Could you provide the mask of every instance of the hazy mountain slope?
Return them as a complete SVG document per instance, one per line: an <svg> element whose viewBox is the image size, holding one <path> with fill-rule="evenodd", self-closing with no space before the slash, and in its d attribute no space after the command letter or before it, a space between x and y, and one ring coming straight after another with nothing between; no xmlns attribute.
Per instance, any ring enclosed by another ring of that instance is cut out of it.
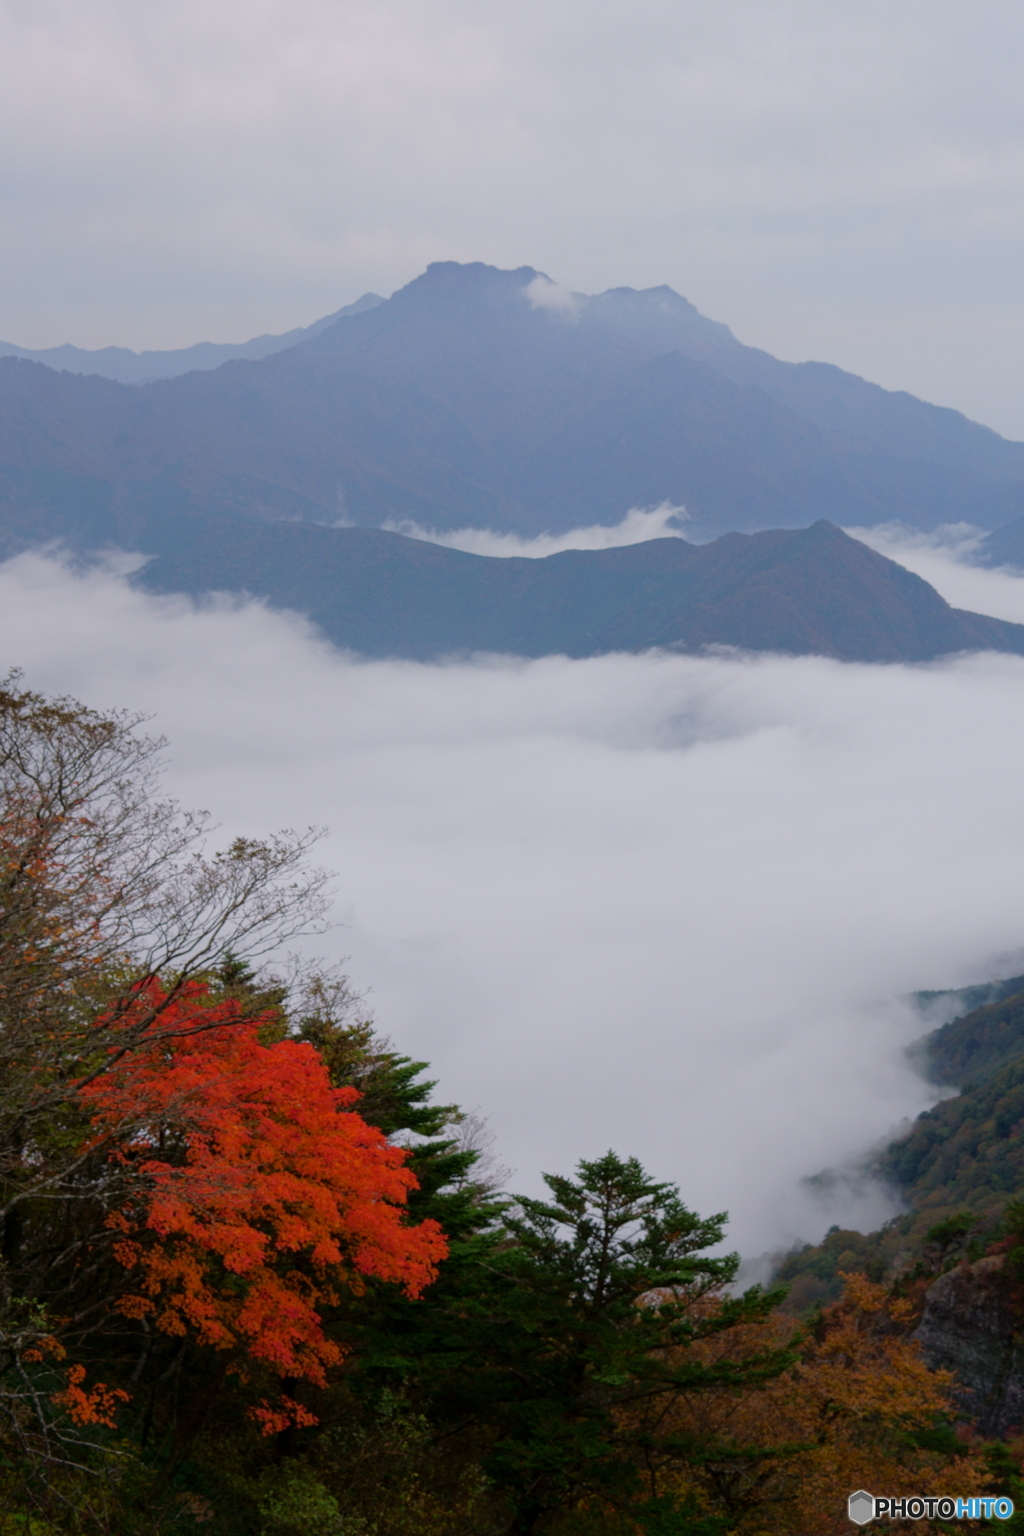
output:
<svg viewBox="0 0 1024 1536"><path fill-rule="evenodd" d="M965 1015L942 1026L928 1037L923 1057L929 1077L937 1083L961 1086L969 1082L977 1084L1024 1056L1024 976L1002 985L1007 989L996 1001L979 1006Z"/></svg>
<svg viewBox="0 0 1024 1536"><path fill-rule="evenodd" d="M864 526L891 519L919 523L923 506L936 523L958 520L979 494L974 474L954 465L877 456L835 438L759 389L737 385L707 364L670 352L642 364L623 385L607 391L604 399L542 445L528 464L528 499L546 509L546 523L559 516L578 522L614 519L623 505L684 501L697 530L723 527L752 531L774 522L787 526L805 526L827 509L830 520ZM993 519L1013 511L1021 493L1015 484L989 483L985 502Z"/></svg>
<svg viewBox="0 0 1024 1536"><path fill-rule="evenodd" d="M987 535L973 557L981 563L993 566L1011 566L1024 570L1024 515L1011 521Z"/></svg>
<svg viewBox="0 0 1024 1536"><path fill-rule="evenodd" d="M921 1059L928 1076L939 1082L958 1082L963 1079L955 1074L947 1079L934 1060L934 1043L942 1038L949 1019L957 1021L979 1010L1004 1001L1008 997L1024 991L1024 975L1005 979L970 985L962 988L915 992L912 996L914 1003L924 1019L942 1018L943 1022L933 1035L927 1037L921 1048Z"/></svg>
<svg viewBox="0 0 1024 1536"><path fill-rule="evenodd" d="M38 362L56 370L88 375L97 375L127 384L138 384L176 376L191 371L213 369L230 360L258 360L311 338L344 316L362 312L384 301L378 296L368 293L355 302L311 324L276 335L264 334L240 344L201 342L185 348L168 350L147 350L137 353L127 348L112 346L100 349L84 349L68 344L37 350L26 349L0 341L0 356Z"/></svg>
<svg viewBox="0 0 1024 1536"><path fill-rule="evenodd" d="M895 518L921 526L963 518L995 527L1024 512L1024 445L1009 443L958 415L882 390L822 365L790 365L748 348L669 290L615 290L567 308L537 307L530 298L551 291L530 267L506 273L478 264L440 263L380 305L325 326L317 335L255 363L241 361L128 390L101 379L59 375L22 360L0 358L0 500L28 526L27 507L65 517L59 476L85 474L102 483L114 516L138 520L160 506L273 520L293 517L374 525L409 517L441 529L470 524L532 532L619 519L631 505L668 500L689 507L698 538L725 531L808 525L822 516L868 524Z"/></svg>
<svg viewBox="0 0 1024 1536"><path fill-rule="evenodd" d="M705 319L693 305L667 287L645 290L616 289L590 299L580 313L581 325L598 324L639 345L651 357L672 350L707 363L734 383L759 389L806 421L875 447L891 457L975 469L996 479L1020 480L1024 445L1008 441L952 409L933 406L903 391L888 391L825 362L789 363L738 342L727 326Z"/></svg>
<svg viewBox="0 0 1024 1536"><path fill-rule="evenodd" d="M970 1208L976 1216L994 1214L1024 1186L1024 1060L1019 1057L979 1083L972 1083L958 1098L945 1100L919 1118L908 1136L888 1149L881 1166L906 1193L918 1211L931 1213L932 1223L950 1212Z"/></svg>
<svg viewBox="0 0 1024 1536"><path fill-rule="evenodd" d="M692 650L716 644L865 661L923 661L945 652L989 647L1024 654L1024 627L952 610L928 584L822 521L807 530L728 535L701 547L674 538L597 552L569 551L540 560L479 557L376 530L261 524L191 518L142 574L143 584L155 591L243 590L310 615L337 644L371 655L428 659L450 653L489 651L531 656L560 653L578 657L663 646Z"/></svg>

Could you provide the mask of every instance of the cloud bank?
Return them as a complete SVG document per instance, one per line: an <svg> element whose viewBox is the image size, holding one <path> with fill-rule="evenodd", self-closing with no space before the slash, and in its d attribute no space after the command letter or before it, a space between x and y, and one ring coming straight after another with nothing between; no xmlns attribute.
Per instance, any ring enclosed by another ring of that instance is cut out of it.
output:
<svg viewBox="0 0 1024 1536"><path fill-rule="evenodd" d="M914 988L952 986L1024 968L1023 660L987 654L919 668L848 666L814 658L611 656L589 661L488 659L448 666L363 662L336 653L304 623L250 604L150 598L103 570L75 576L51 560L25 555L0 568L0 660L23 665L33 686L145 711L170 739L170 786L185 803L211 809L227 835L316 822L332 828L325 858L339 870L335 954L349 954L354 982L372 987L378 1022L406 1052L431 1060L445 1095L487 1112L520 1189L611 1146L640 1156L701 1212L731 1211L730 1239L751 1255L798 1237L817 1238L833 1219L870 1226L889 1211L879 1194L838 1187L837 1206L815 1205L799 1180L857 1154L930 1101L901 1052L922 1027L900 997Z"/></svg>
<svg viewBox="0 0 1024 1536"><path fill-rule="evenodd" d="M543 275L538 275L525 288L524 293L532 308L544 310L560 314L569 320L575 317L584 301L584 296L573 292Z"/></svg>
<svg viewBox="0 0 1024 1536"><path fill-rule="evenodd" d="M665 502L652 509L631 508L618 524L580 527L561 534L543 534L532 537L500 533L484 528L466 528L450 531L431 530L411 520L384 523L385 528L406 536L485 556L541 558L567 550L595 550L626 546L659 538L685 536L679 525L687 516L684 508Z"/></svg>
<svg viewBox="0 0 1024 1536"><path fill-rule="evenodd" d="M884 525L867 529L850 527L846 531L882 554L902 564L932 584L953 606L1024 624L1024 579L1010 568L989 568L973 565L970 557L986 531L966 524L940 526L935 532L925 533L899 525Z"/></svg>

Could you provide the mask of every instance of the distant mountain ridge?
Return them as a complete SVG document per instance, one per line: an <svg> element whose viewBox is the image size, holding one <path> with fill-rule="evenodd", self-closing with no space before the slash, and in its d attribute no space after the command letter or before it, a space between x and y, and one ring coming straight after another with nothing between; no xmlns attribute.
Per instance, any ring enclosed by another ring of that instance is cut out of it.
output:
<svg viewBox="0 0 1024 1536"><path fill-rule="evenodd" d="M360 313L384 301L377 295L367 292L359 300L309 325L276 335L262 334L242 344L201 342L182 349L135 351L115 346L98 349L85 349L69 344L36 350L25 349L0 340L0 357L10 357L40 363L55 370L103 377L126 384L142 384L195 371L209 371L233 360L258 360L310 339L340 319L352 314Z"/></svg>
<svg viewBox="0 0 1024 1536"><path fill-rule="evenodd" d="M686 505L694 538L705 540L724 532L807 526L820 519L865 526L896 519L920 528L963 519L992 529L1024 514L1024 444L1011 443L959 414L880 388L825 364L788 364L742 344L669 288L614 289L590 299L566 296L532 267L503 271L482 264L437 263L391 298L322 326L318 333L265 357L130 388L102 378L59 373L24 359L0 358L0 525L11 538L36 541L54 521L88 520L99 501L129 530L158 511L377 526L407 518L441 530L470 526L532 534L618 521L633 506Z"/></svg>
<svg viewBox="0 0 1024 1536"><path fill-rule="evenodd" d="M449 655L495 652L528 657L559 654L576 657L664 648L694 652L715 645L866 662L925 661L950 652L989 649L1024 654L1024 626L952 609L926 582L823 521L803 530L732 534L698 547L675 537L601 551L566 551L543 559L482 557L377 530L258 524L241 530L236 520L193 519L187 549L180 529L138 577L149 590L167 592L244 591L310 616L336 644L369 656L430 660Z"/></svg>

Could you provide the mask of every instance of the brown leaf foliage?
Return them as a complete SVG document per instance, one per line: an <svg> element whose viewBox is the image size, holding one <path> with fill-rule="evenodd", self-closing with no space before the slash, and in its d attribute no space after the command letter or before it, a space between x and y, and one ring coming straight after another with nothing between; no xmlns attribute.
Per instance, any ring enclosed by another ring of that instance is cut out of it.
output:
<svg viewBox="0 0 1024 1536"><path fill-rule="evenodd" d="M716 1449L689 1473L663 1476L655 1492L691 1493L706 1511L726 1514L746 1536L827 1536L848 1532L847 1497L860 1487L882 1496L933 1495L968 1496L983 1489L986 1475L978 1453L951 1433L950 1374L929 1370L909 1334L912 1305L859 1275L848 1275L842 1299L806 1330L795 1366L755 1390L706 1392L671 1407L671 1423L659 1421L658 1430L695 1443L711 1435ZM721 1356L741 1357L784 1342L792 1327L791 1320L777 1317L711 1338L695 1346L711 1363ZM916 1522L917 1531L939 1530L926 1522Z"/></svg>

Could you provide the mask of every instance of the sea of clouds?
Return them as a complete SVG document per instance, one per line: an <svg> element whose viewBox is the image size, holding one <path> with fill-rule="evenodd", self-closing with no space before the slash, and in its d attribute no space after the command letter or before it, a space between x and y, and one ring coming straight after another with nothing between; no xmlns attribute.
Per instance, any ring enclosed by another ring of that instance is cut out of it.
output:
<svg viewBox="0 0 1024 1536"><path fill-rule="evenodd" d="M516 1189L537 1190L541 1170L564 1171L609 1147L638 1155L700 1212L730 1211L730 1239L748 1255L818 1236L834 1221L871 1227L894 1209L885 1191L842 1180L827 1204L800 1183L806 1175L856 1160L935 1099L903 1055L923 1024L904 997L914 989L952 987L1024 969L1024 659L990 654L913 667L848 665L814 658L655 655L530 661L488 658L448 665L364 662L333 650L305 621L248 602L148 597L112 568L76 572L53 557L27 554L0 566L0 665L21 665L31 686L149 713L169 742L168 787L187 805L210 809L228 836L314 822L330 828L322 855L337 871L337 930L320 944L370 995L379 1026L407 1053L430 1060L442 1094L488 1115ZM953 601L1024 619L1024 579L965 567L953 542L909 540L906 552Z"/></svg>
<svg viewBox="0 0 1024 1536"><path fill-rule="evenodd" d="M504 558L511 557L542 558L571 549L596 550L621 547L660 538L684 536L685 508L664 501L657 508L631 508L619 523L611 525L591 525L570 530L562 534L543 534L533 537L497 532L490 529L469 527L447 531L430 529L412 520L393 521L384 524L388 530L409 537L484 556Z"/></svg>

